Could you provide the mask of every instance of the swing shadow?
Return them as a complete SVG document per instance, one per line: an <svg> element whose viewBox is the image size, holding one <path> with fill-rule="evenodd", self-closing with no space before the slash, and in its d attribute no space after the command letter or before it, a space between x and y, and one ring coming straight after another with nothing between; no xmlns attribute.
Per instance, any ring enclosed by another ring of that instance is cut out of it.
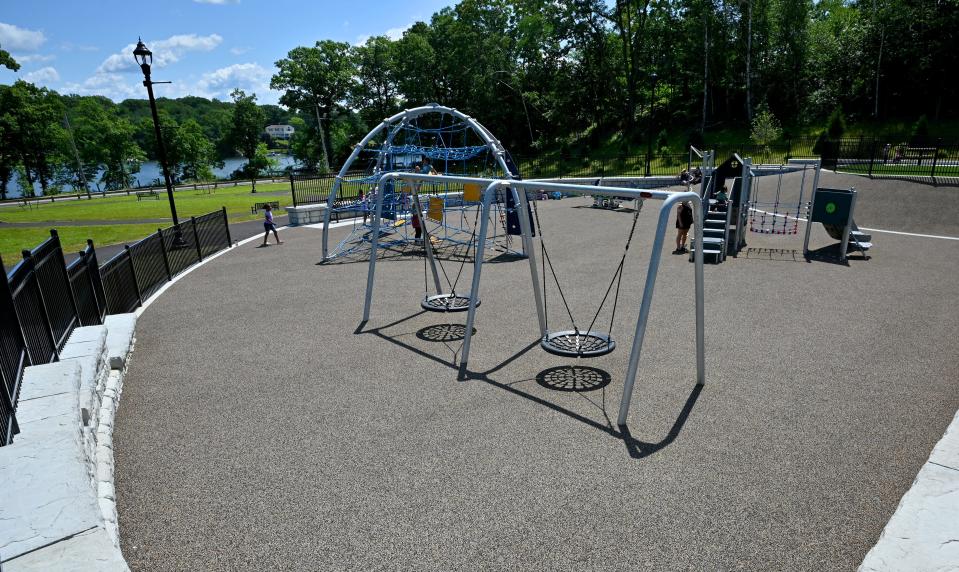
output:
<svg viewBox="0 0 959 572"><path fill-rule="evenodd" d="M475 374L468 378L477 380L542 406L600 431L614 438L622 440L629 456L637 460L648 457L672 444L681 432L704 387L697 384L687 398L682 409L665 437L657 442L650 442L642 441L633 437L627 425L619 425L615 428L603 409L603 413L608 422L604 424L539 397L512 387L520 382L507 383L499 382L488 377L488 372Z"/></svg>
<svg viewBox="0 0 959 572"><path fill-rule="evenodd" d="M532 402L591 427L623 442L628 455L634 459L643 459L670 445L680 434L703 389L701 385L694 386L678 416L664 438L657 442L646 442L634 438L626 425L615 425L609 418L604 408L597 405L603 413L606 423L602 423L513 386L531 380L526 379L510 382L497 381L490 376L521 357L539 344L539 340L535 340L490 369L482 372L470 372L463 363L456 364L457 349L452 360L447 360L405 343L394 335L385 334L383 330L396 326L425 314L425 309L415 313L379 327L366 329L367 322L362 320L354 331L355 335L370 334L420 356L458 372L458 381L478 381ZM540 378L546 382L558 368L550 368L541 372L533 379L542 385ZM595 371L590 374L601 380L612 379L608 373L598 368L584 368ZM608 380L603 385L592 388L605 390ZM422 332L436 326L429 326L418 331Z"/></svg>

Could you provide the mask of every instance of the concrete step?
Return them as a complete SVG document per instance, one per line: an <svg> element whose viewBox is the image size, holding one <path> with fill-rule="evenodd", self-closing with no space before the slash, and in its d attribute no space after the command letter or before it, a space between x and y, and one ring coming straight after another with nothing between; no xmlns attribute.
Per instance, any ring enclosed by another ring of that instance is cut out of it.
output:
<svg viewBox="0 0 959 572"><path fill-rule="evenodd" d="M704 228L703 231L704 237L714 237L721 238L725 236L725 230L721 228Z"/></svg>
<svg viewBox="0 0 959 572"><path fill-rule="evenodd" d="M704 221L704 228L725 228L726 224L724 219L722 220L708 220Z"/></svg>
<svg viewBox="0 0 959 572"><path fill-rule="evenodd" d="M708 212L706 216L707 220L726 220L726 212L724 211L721 212L717 211Z"/></svg>

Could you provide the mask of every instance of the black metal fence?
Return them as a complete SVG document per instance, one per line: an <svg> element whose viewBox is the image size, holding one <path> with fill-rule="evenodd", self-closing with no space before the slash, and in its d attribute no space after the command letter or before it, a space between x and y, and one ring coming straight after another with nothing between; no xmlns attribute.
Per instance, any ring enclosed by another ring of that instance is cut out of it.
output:
<svg viewBox="0 0 959 572"><path fill-rule="evenodd" d="M156 232L130 246L99 267L93 241L88 240L86 248L69 265L65 264L61 243L57 231L51 230L51 237L32 250L23 250L23 259L7 273L0 261L0 377L3 384L0 400L0 446L8 444L18 431L15 415L24 367L57 361L62 349L74 327L102 324L106 315L132 311L178 273L218 251L229 247L232 242L225 208Z"/></svg>
<svg viewBox="0 0 959 572"><path fill-rule="evenodd" d="M959 185L959 143L947 143L940 140L922 143L895 142L887 139L873 138L855 138L823 141L819 145L824 167L838 171L864 175L871 177L884 177L952 185Z"/></svg>
<svg viewBox="0 0 959 572"><path fill-rule="evenodd" d="M327 202L329 196L332 191L337 175L333 173L319 174L307 171L290 171L290 182L293 206L321 203ZM337 207L356 202L362 194L370 185L365 179L367 173L358 171L351 171L342 179L339 191L333 207Z"/></svg>

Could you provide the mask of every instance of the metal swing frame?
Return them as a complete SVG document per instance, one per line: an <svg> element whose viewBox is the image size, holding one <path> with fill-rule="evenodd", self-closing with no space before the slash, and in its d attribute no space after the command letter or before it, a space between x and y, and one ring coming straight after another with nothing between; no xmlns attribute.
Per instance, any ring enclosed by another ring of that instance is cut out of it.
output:
<svg viewBox="0 0 959 572"><path fill-rule="evenodd" d="M482 195L479 234L475 242L475 257L464 338L459 369L461 381L467 379L469 356L479 296L490 210L493 197L499 189L512 193L517 202L523 247L529 262L534 302L536 307L541 338L547 335L545 310L540 290L535 251L532 247L531 224L527 192L536 190L557 191L568 194L587 195L598 192L627 200L650 199L663 201L660 211L652 247L640 309L630 353L618 418L618 425L626 425L644 340L663 248L674 205L682 201L691 201L695 219L695 239L702 243L704 212L702 198L695 192L673 192L654 190L642 190L542 182L456 177L459 181L486 185ZM694 264L696 330L696 383L700 386L705 384L704 278L702 249L695 252ZM382 187L390 180L437 182L448 180L452 177L393 172L385 174L381 180L374 213L374 225L378 225L382 206ZM364 323L369 320L374 284L378 238L375 234L372 241L363 316Z"/></svg>
<svg viewBox="0 0 959 572"><path fill-rule="evenodd" d="M433 312L458 312L467 311L472 296L462 296L456 294L455 289L456 281L450 285L450 293L444 293L437 269L437 261L433 253L431 235L426 224L418 191L414 190L411 195L414 212L413 216L417 217L420 226L426 259L431 270L436 293L432 295L426 295L421 303L421 307L425 310ZM471 243L475 245L475 235L472 236ZM476 303L477 307L481 302L477 299ZM462 263L465 267L465 256ZM469 246L467 245L467 257Z"/></svg>

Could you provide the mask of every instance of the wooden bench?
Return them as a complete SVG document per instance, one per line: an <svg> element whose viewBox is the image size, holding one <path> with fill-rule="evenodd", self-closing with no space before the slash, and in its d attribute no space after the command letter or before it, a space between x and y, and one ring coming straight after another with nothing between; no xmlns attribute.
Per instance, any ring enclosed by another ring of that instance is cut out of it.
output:
<svg viewBox="0 0 959 572"><path fill-rule="evenodd" d="M255 203L251 208L251 214L256 214L259 210L263 210L268 205L274 210L279 209L279 201L270 201L268 202L259 202Z"/></svg>
<svg viewBox="0 0 959 572"><path fill-rule="evenodd" d="M140 191L136 192L137 201L139 202L145 198L153 198L159 201L159 195L154 189L149 191Z"/></svg>

